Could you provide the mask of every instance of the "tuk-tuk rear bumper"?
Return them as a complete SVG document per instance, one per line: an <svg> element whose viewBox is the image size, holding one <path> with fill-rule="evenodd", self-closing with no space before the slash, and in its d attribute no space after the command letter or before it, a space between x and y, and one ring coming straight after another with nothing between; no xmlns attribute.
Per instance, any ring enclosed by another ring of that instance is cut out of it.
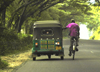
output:
<svg viewBox="0 0 100 72"><path fill-rule="evenodd" d="M35 57L43 55L51 55L55 54L57 56L64 56L64 52L62 51L44 51L40 52L34 52L32 53L32 57Z"/></svg>

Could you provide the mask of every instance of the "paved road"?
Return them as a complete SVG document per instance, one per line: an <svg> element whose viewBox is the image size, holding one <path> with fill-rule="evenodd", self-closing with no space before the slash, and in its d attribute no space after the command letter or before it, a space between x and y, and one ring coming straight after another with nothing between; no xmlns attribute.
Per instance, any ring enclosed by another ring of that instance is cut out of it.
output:
<svg viewBox="0 0 100 72"><path fill-rule="evenodd" d="M64 60L60 60L60 57L56 56L53 55L51 58L51 60L49 60L47 56L44 56L38 57L36 61L32 61L32 59L28 61L24 64L18 68L13 71L14 72L100 72L100 41L88 40L80 40L79 46L80 45L78 48L80 49L78 50L80 51L76 52L75 60L72 60L72 57L69 57L68 54L69 40L64 40L63 42L64 46L65 51L64 49L65 55Z"/></svg>

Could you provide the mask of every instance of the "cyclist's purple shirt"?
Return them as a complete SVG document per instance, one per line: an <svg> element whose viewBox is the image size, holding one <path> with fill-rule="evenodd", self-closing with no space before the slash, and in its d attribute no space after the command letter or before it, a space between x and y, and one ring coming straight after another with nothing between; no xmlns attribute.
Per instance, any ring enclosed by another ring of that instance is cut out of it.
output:
<svg viewBox="0 0 100 72"><path fill-rule="evenodd" d="M65 27L69 28L70 32L70 36L74 36L74 37L78 36L78 32L79 28L78 24L74 23L70 23Z"/></svg>

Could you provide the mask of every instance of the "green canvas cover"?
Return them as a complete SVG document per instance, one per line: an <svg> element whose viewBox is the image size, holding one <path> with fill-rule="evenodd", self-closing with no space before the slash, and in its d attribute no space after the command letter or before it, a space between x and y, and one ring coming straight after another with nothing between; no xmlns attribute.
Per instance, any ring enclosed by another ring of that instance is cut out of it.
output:
<svg viewBox="0 0 100 72"><path fill-rule="evenodd" d="M41 39L46 39L46 38L50 39L55 38L53 39L60 38L61 40L62 36L62 26L59 21L53 20L48 20L50 21L47 20L45 21L37 21L34 23L33 32L33 39L37 39L35 38L39 39L43 38Z"/></svg>
<svg viewBox="0 0 100 72"><path fill-rule="evenodd" d="M35 27L33 28L45 27L62 27L59 21L55 20L46 20L44 21L36 21L33 26Z"/></svg>

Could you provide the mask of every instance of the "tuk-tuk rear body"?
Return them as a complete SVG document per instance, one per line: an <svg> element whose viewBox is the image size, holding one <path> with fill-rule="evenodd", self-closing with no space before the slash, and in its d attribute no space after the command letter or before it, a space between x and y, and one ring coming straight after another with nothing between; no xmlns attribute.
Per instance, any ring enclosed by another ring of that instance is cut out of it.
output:
<svg viewBox="0 0 100 72"><path fill-rule="evenodd" d="M62 28L61 24L57 21L38 21L34 23L34 27L33 30L34 28L33 33L33 45L32 52L33 60L35 60L37 56L46 55L48 55L49 58L51 58L51 55L55 54L56 56L60 56L61 58L62 59L63 59L64 53L63 45L62 40Z"/></svg>

